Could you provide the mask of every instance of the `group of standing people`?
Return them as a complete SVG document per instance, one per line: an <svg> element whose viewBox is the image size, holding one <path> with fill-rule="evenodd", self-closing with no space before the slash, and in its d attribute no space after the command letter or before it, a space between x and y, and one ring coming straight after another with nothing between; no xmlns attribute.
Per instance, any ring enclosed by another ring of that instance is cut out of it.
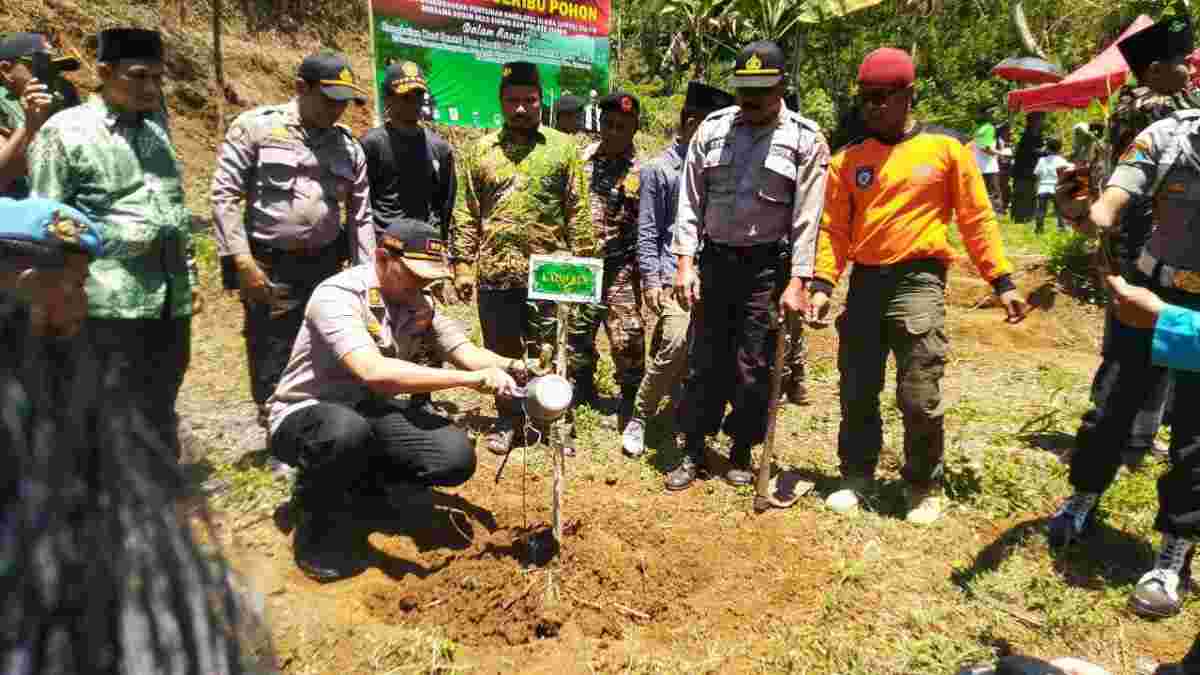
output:
<svg viewBox="0 0 1200 675"><path fill-rule="evenodd" d="M353 527L353 501L367 495L402 501L431 486L454 486L471 478L477 461L468 436L428 406L424 394L461 386L497 396L498 422L484 445L498 454L510 452L524 423L516 396L559 327L553 306L527 297L530 254L565 254L604 259L602 303L569 314L569 370L581 402L595 400L595 334L604 322L616 362L622 450L634 457L645 451L645 422L675 386L684 457L665 479L667 490L686 490L710 467L707 438L723 430L729 437L727 483L752 483L752 447L764 439L771 355L791 315L817 328L828 324L831 294L851 263L849 296L838 320L841 418L838 445L842 483L830 497L843 511L871 492L883 440L880 400L888 354L896 356L910 523L932 524L943 511L945 292L951 222L957 225L971 260L1015 323L1026 314L1001 242L993 203L970 140L914 116L916 66L902 49L881 48L865 56L857 76L864 135L832 154L820 128L785 105L787 62L779 46L766 41L748 44L736 57L732 95L697 83L689 87L675 140L658 158L642 162L632 141L640 126L640 103L620 90L600 99L600 140L587 146L541 123L542 88L537 66L526 62L504 63L498 90L505 125L470 144L458 158L445 140L418 124L427 84L417 63L391 64L382 85L387 121L360 140L338 123L350 103L368 100L344 56L324 51L300 63L292 102L249 110L234 121L221 145L212 184L214 227L225 283L241 294L253 397L276 457L298 468L293 494L296 564L322 582L360 572L365 537ZM102 367L97 380L135 397L148 423L178 455L175 402L189 358L191 317L200 310L191 227L163 103L163 44L155 31L119 29L100 34L97 60L102 89L83 104L55 111L54 85L31 78L20 51L49 51L45 38L0 43L0 74L25 117L0 146L0 189L29 191L63 206L33 237L65 240L86 257L62 281L71 298L44 315L82 332ZM1083 227L1109 228L1162 191L1156 225L1129 274L1176 305L1200 309L1186 205L1199 180L1186 139L1200 134L1197 114L1183 111L1137 135L1091 211L1060 198L1063 214ZM1114 477L1134 416L1168 371L1149 362L1150 333L1130 334L1114 386L1071 463L1074 494L1050 522L1051 545L1065 545L1088 533L1100 495ZM1171 471L1160 480L1162 554L1134 592L1133 608L1152 617L1179 612L1196 534L1199 426L1175 414ZM1167 90L1181 74L1177 52L1191 45L1191 28L1174 22L1125 57L1148 87ZM441 311L429 288L450 281L460 299L477 301L484 345L472 345L464 328ZM1198 375L1178 373L1176 389L1187 401ZM647 332L644 308L656 318Z"/></svg>

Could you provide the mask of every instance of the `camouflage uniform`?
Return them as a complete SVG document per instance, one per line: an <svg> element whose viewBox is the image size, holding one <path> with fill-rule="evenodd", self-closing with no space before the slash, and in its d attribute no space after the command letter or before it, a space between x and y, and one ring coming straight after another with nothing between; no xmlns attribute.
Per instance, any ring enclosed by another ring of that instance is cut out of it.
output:
<svg viewBox="0 0 1200 675"><path fill-rule="evenodd" d="M605 260L604 280L601 305L581 305L573 316L569 328L570 370L580 389L579 401L594 397L594 376L599 356L595 346L596 333L602 321L605 325L622 399L632 404L645 372L645 329L641 313L641 291L640 274L636 258L639 198L640 167L632 146L624 156L612 158L598 154L599 144L595 142L584 151L583 162L588 187L591 222L597 231L598 247Z"/></svg>
<svg viewBox="0 0 1200 675"><path fill-rule="evenodd" d="M104 257L92 261L86 288L89 318L84 327L86 337L105 365L106 382L141 397L140 406L153 426L164 434L166 442L179 453L175 404L190 358L192 292L196 282L190 214L185 206L181 168L164 113L147 114L125 121L96 94L85 103L56 114L42 128L27 153L32 194L63 202L78 209L102 227L106 243Z"/></svg>
<svg viewBox="0 0 1200 675"><path fill-rule="evenodd" d="M1108 167L1115 167L1120 156L1140 132L1156 121L1165 119L1180 110L1200 108L1200 90L1190 88L1170 96L1157 94L1144 87L1125 86L1120 90L1109 128L1110 157L1106 158ZM1102 345L1102 361L1094 376L1091 391L1093 409L1084 414L1079 433L1085 436L1091 433L1096 423L1104 414L1105 403L1110 395L1123 361L1114 343L1114 334L1123 331L1110 310L1106 316L1105 330ZM1120 257L1121 273L1131 280L1136 259L1154 229L1154 218L1151 200L1140 200L1127 208L1117 235L1117 247ZM1145 451L1151 448L1164 418L1167 403L1171 396L1172 382L1169 377L1145 399L1135 420L1129 441L1128 461L1138 462ZM1095 185L1105 185L1108 176L1104 176Z"/></svg>
<svg viewBox="0 0 1200 675"><path fill-rule="evenodd" d="M451 248L460 277L468 269L478 285L478 306L485 348L507 357L538 356L543 345L555 345L557 325L554 303L527 300L529 255L562 253L588 257L595 252L595 237L586 208L587 190L577 149L570 137L546 126L537 129L533 145L514 144L506 128L489 134L472 144L462 155ZM520 412L510 399L496 399L501 416L516 417Z"/></svg>

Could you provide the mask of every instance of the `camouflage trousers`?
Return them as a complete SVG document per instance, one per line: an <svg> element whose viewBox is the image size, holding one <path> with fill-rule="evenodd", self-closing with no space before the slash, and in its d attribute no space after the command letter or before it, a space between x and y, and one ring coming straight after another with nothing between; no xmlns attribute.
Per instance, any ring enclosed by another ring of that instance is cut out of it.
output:
<svg viewBox="0 0 1200 675"><path fill-rule="evenodd" d="M642 319L640 277L635 260L606 261L601 305L579 305L573 313L567 330L569 369L572 380L593 378L600 357L595 345L597 331L601 323L605 325L615 369L615 378L624 396L634 396L645 374L646 353L645 327Z"/></svg>
<svg viewBox="0 0 1200 675"><path fill-rule="evenodd" d="M635 407L635 415L644 420L656 414L663 398L670 395L678 401L683 378L687 364L687 348L690 320L690 312L678 304L669 288L662 289L661 314L655 318L651 341L650 356L645 375L638 390Z"/></svg>

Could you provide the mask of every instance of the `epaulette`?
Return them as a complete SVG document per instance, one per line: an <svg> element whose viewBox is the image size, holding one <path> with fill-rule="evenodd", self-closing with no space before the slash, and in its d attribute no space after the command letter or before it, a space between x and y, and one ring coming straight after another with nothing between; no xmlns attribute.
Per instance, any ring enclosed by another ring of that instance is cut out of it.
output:
<svg viewBox="0 0 1200 675"><path fill-rule="evenodd" d="M1200 109L1187 109L1174 112L1172 118L1178 121L1186 121L1200 118Z"/></svg>
<svg viewBox="0 0 1200 675"><path fill-rule="evenodd" d="M788 118L796 123L800 126L809 130L815 133L821 133L821 128L817 123L803 116L799 112L788 109L786 111Z"/></svg>
<svg viewBox="0 0 1200 675"><path fill-rule="evenodd" d="M738 113L740 111L740 107L736 105L719 109L710 113L710 114L706 116L705 121L717 119L729 115Z"/></svg>

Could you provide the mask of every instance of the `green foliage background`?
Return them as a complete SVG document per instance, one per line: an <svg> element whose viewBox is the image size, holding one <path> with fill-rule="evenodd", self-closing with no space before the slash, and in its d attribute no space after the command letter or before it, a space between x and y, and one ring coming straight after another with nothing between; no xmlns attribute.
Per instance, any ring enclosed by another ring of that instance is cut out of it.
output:
<svg viewBox="0 0 1200 675"><path fill-rule="evenodd" d="M853 104L856 68L864 55L879 46L898 46L914 54L918 64L919 115L924 120L968 132L985 111L997 119L1007 119L1006 93L1016 86L991 75L990 69L1006 57L1028 55L1010 18L1011 0L886 0L873 8L814 24L790 21L819 0L638 0L614 0L612 35L615 86L634 86L639 94L651 98L645 106L652 126L670 126L669 114L659 115L659 110L678 110L674 101L655 101L681 92L689 79L702 79L719 86L727 85L736 47L756 39L776 39L789 54L800 54L794 85L804 113L830 132L836 128L838 116ZM1069 72L1089 61L1141 13L1156 19L1168 11L1180 11L1165 0L1026 0L1023 7L1033 36L1050 58ZM1087 116L1087 112L1052 115L1051 128L1070 148L1069 128ZM669 58L675 36L681 59ZM1012 120L1019 131L1023 116L1014 114Z"/></svg>

